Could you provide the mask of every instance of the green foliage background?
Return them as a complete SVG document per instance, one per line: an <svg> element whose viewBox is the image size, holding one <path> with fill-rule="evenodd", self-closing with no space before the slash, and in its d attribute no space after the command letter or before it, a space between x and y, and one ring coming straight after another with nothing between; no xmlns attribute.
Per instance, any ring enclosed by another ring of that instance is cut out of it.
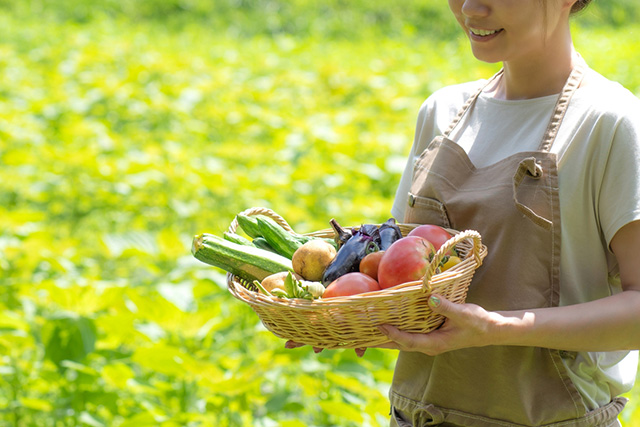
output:
<svg viewBox="0 0 640 427"><path fill-rule="evenodd" d="M417 108L432 91L444 85L484 77L495 71L495 66L475 62L448 12L446 2L407 0L400 3L376 1L178 0L24 0L0 0L0 223L0 424L11 426L362 426L387 425L387 394L395 358L394 352L370 349L362 360L349 351L284 350L283 342L265 330L249 308L227 294L224 273L197 262L190 255L191 237L199 232L223 233L237 212L253 206L267 206L284 216L299 233L325 228L331 216L346 225L385 220L412 140ZM597 3L575 21L576 45L592 67L640 95L638 24L640 8L634 0ZM637 387L623 418L625 426L640 425Z"/></svg>

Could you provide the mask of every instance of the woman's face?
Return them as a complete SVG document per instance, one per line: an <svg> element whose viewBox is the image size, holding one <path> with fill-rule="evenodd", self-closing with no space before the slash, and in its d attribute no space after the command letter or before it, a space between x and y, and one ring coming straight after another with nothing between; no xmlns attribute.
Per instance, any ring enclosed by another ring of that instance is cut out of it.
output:
<svg viewBox="0 0 640 427"><path fill-rule="evenodd" d="M480 60L491 63L510 61L521 59L532 59L537 55L544 55L566 40L570 41L568 18L570 7L573 2L569 0L546 0L546 7L542 0L449 0L449 5L457 20L469 38L474 56Z"/></svg>

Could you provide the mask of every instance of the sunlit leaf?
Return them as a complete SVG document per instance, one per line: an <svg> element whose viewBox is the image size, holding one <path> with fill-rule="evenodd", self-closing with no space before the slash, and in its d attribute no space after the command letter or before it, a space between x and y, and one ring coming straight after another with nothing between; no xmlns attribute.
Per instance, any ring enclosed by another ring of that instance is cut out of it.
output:
<svg viewBox="0 0 640 427"><path fill-rule="evenodd" d="M102 369L101 374L102 377L108 385L117 389L125 389L127 385L128 380L134 378L135 375L132 369L127 365L123 363L113 363L106 366Z"/></svg>
<svg viewBox="0 0 640 427"><path fill-rule="evenodd" d="M0 330L5 329L13 329L23 331L29 331L29 324L21 318L16 313L5 311L0 313Z"/></svg>
<svg viewBox="0 0 640 427"><path fill-rule="evenodd" d="M154 427L158 425L158 421L155 416L148 412L143 412L132 416L128 418L117 427Z"/></svg>
<svg viewBox="0 0 640 427"><path fill-rule="evenodd" d="M189 282L182 283L178 283L174 284L170 283L162 283L157 286L158 292L166 299L175 305L184 312L188 311L193 308L195 301L193 293L193 283Z"/></svg>
<svg viewBox="0 0 640 427"><path fill-rule="evenodd" d="M152 254L157 254L158 250L156 240L154 236L151 233L142 231L129 231L129 232L118 234L105 234L102 238L104 242L113 256L117 257L127 250L138 250L145 253Z"/></svg>
<svg viewBox="0 0 640 427"><path fill-rule="evenodd" d="M79 361L92 352L95 346L96 336L96 330L92 321L88 318L66 314L62 314L55 317L48 319L42 328L41 332L42 340L45 346L45 355L52 361L60 366L63 360Z"/></svg>
<svg viewBox="0 0 640 427"><path fill-rule="evenodd" d="M79 417L79 421L84 425L91 427L105 427L105 424L92 415L85 411L81 413Z"/></svg>
<svg viewBox="0 0 640 427"><path fill-rule="evenodd" d="M346 420L361 424L364 419L360 408L356 406L340 401L337 401L320 401L319 404L323 411L333 416L337 420Z"/></svg>
<svg viewBox="0 0 640 427"><path fill-rule="evenodd" d="M43 399L23 397L19 399L19 403L26 408L27 408L39 411L49 412L53 410L53 406L51 402Z"/></svg>

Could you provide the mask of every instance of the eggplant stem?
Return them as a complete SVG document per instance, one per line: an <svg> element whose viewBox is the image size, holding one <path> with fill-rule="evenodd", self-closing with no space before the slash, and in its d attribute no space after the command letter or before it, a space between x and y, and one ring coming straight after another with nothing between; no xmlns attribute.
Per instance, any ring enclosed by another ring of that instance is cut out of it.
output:
<svg viewBox="0 0 640 427"><path fill-rule="evenodd" d="M346 230L338 224L338 223L333 217L330 221L331 226L333 229L335 234L334 236L334 240L340 248L341 246L352 237L352 233Z"/></svg>

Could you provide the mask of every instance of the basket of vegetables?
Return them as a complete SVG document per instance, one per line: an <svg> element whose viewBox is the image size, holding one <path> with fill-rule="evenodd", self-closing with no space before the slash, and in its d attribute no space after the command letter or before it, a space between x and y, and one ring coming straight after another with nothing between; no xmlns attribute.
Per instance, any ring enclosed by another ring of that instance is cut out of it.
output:
<svg viewBox="0 0 640 427"><path fill-rule="evenodd" d="M377 325L390 324L408 332L425 333L438 328L445 319L430 310L427 300L431 293L437 293L456 303L464 303L473 275L488 252L479 234L474 230L460 231L428 225L396 223L393 218L382 224L367 224L351 227L342 227L332 218L330 228L305 234L295 233L285 219L270 209L252 208L238 214L222 237L204 233L193 238L192 253L199 260L227 271L228 289L233 296L251 306L267 329L281 338L325 349L371 347L389 340L378 330Z"/></svg>

